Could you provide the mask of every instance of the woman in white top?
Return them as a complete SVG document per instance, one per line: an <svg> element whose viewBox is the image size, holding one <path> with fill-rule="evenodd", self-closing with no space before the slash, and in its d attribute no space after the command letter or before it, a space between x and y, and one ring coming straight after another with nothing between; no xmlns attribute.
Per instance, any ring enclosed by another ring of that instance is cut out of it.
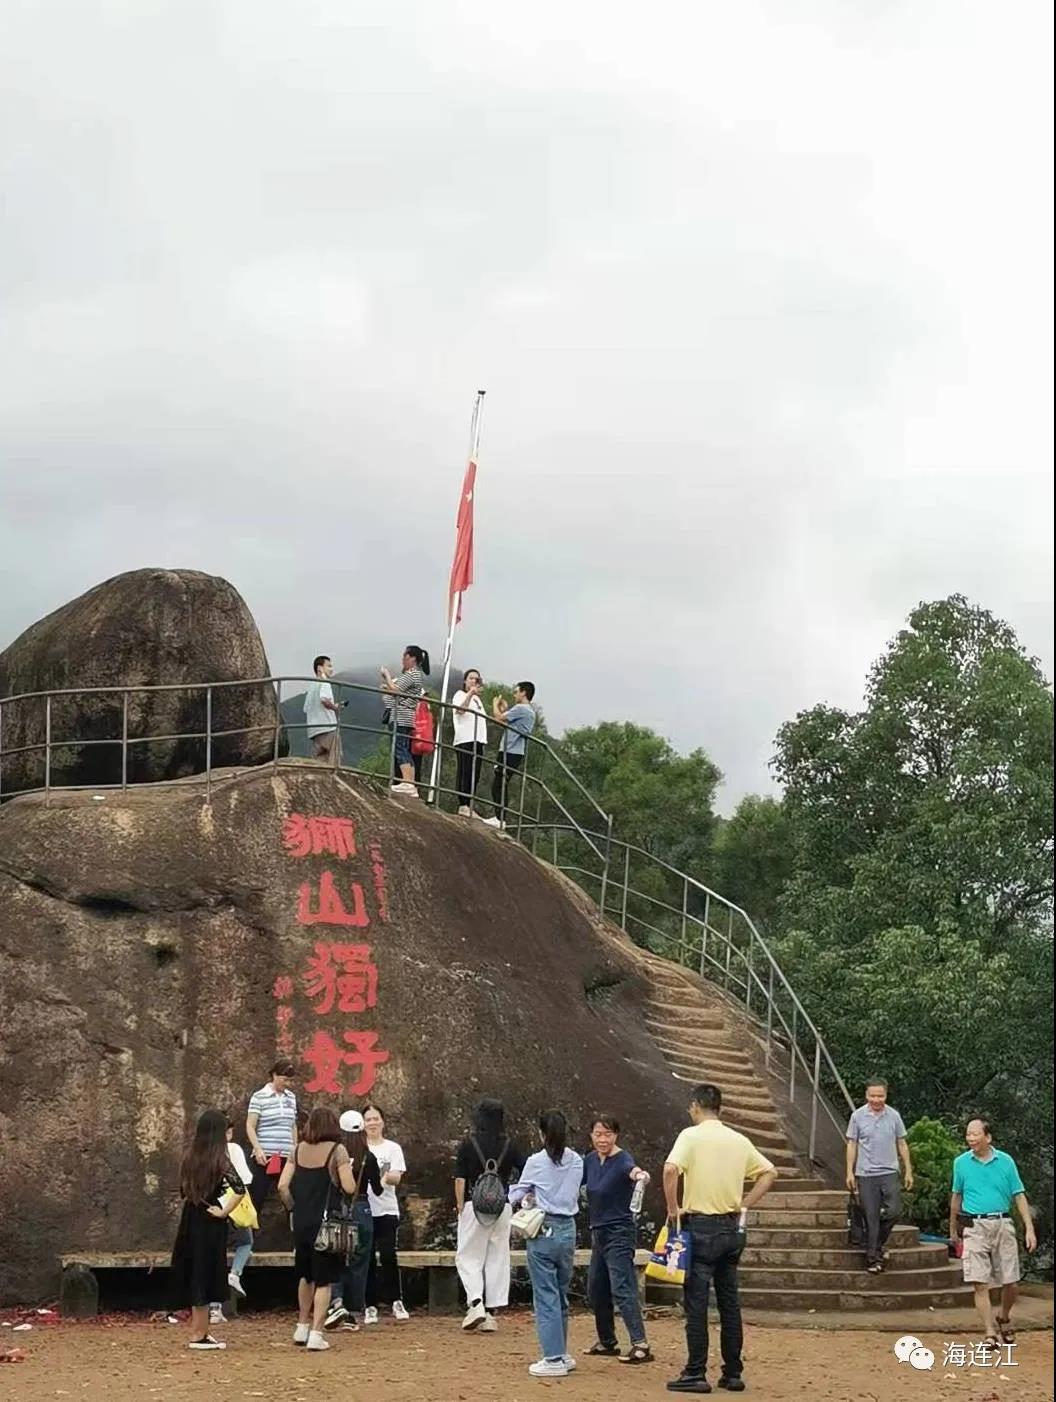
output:
<svg viewBox="0 0 1056 1402"><path fill-rule="evenodd" d="M480 673L475 669L468 669L464 674L462 689L455 693L452 703L455 709L452 714L457 769L456 786L460 805L458 811L460 816L471 816L473 802L487 740L486 714L481 698L483 683Z"/></svg>
<svg viewBox="0 0 1056 1402"><path fill-rule="evenodd" d="M228 1276L228 1285L241 1297L245 1297L246 1293L241 1282L241 1276L252 1255L254 1240L253 1228L240 1226L230 1223L231 1241L235 1248L231 1270ZM242 1182L248 1189L253 1181L253 1174L248 1164L244 1150L234 1139L234 1121L228 1116L226 1133L228 1158ZM222 1310L222 1301L210 1304L210 1324L226 1323Z"/></svg>
<svg viewBox="0 0 1056 1402"><path fill-rule="evenodd" d="M400 1217L396 1189L406 1171L405 1157L399 1144L385 1137L385 1120L380 1107L372 1104L364 1107L363 1116L367 1147L377 1160L381 1174L382 1192L378 1194L368 1187L367 1195L373 1220L374 1236L366 1283L366 1307L364 1321L366 1325L378 1323L378 1303L391 1304L392 1314L397 1321L404 1322L410 1317L402 1301L402 1287L397 1255L397 1237Z"/></svg>

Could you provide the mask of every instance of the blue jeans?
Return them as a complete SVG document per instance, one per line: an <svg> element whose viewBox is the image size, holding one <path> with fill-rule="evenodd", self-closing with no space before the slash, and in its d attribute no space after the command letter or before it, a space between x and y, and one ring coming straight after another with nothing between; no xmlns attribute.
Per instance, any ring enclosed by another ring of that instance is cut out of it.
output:
<svg viewBox="0 0 1056 1402"><path fill-rule="evenodd" d="M355 1220L358 1228L358 1242L357 1249L345 1270L338 1286L333 1289L332 1303L341 1302L350 1313L362 1315L365 1310L366 1281L373 1249L373 1219L367 1199L357 1198L354 1207Z"/></svg>
<svg viewBox="0 0 1056 1402"><path fill-rule="evenodd" d="M543 1358L557 1360L567 1353L568 1305L568 1290L572 1275L575 1244L575 1219L547 1214L539 1235L526 1241L527 1261L532 1286L536 1329Z"/></svg>
<svg viewBox="0 0 1056 1402"><path fill-rule="evenodd" d="M233 1226L231 1230L231 1242L235 1248L233 1257L231 1270L233 1274L240 1276L251 1258L253 1250L254 1238L253 1230L248 1227Z"/></svg>
<svg viewBox="0 0 1056 1402"><path fill-rule="evenodd" d="M646 1335L639 1296L635 1265L635 1225L629 1220L601 1226L592 1229L592 1253L588 1278L588 1296L593 1307L598 1341L611 1348L617 1345L614 1316L614 1305L618 1309L629 1334L631 1345L645 1343Z"/></svg>

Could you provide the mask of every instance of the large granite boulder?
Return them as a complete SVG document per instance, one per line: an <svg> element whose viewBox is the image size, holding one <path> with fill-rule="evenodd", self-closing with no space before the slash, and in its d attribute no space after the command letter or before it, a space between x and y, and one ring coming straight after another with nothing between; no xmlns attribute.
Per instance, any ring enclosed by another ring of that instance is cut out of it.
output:
<svg viewBox="0 0 1056 1402"><path fill-rule="evenodd" d="M525 1142L534 1142L534 1118L550 1104L566 1110L582 1145L592 1111L605 1107L622 1116L627 1144L656 1170L684 1116L684 1092L645 1029L646 965L629 941L604 924L584 894L516 844L475 824L400 801L303 760L214 782L209 804L198 781L138 791L17 798L0 808L0 1299L38 1300L55 1290L60 1251L165 1249L175 1228L179 1156L198 1112L215 1104L241 1114L280 1050L297 1058L301 1104L343 1107L377 1096L407 1153L416 1239L426 1243L440 1221L451 1224L451 1152L481 1094L500 1095ZM283 1221L275 1212L260 1244L289 1245Z"/></svg>
<svg viewBox="0 0 1056 1402"><path fill-rule="evenodd" d="M206 766L206 723L212 734L211 766L254 765L273 758L276 736L275 688L259 685L215 686L210 703L200 683L242 682L270 675L267 658L255 623L243 599L228 581L196 571L145 569L119 575L99 585L35 623L0 654L0 698L70 688L77 694L52 699L50 709L51 760L48 781L51 786L102 785L172 779L202 772ZM45 782L45 741L50 730L46 701L38 697L3 704L0 728L0 795L41 787ZM127 714L123 687L171 686L175 689L127 695ZM122 737L129 740L122 765ZM180 735L200 738L149 739Z"/></svg>

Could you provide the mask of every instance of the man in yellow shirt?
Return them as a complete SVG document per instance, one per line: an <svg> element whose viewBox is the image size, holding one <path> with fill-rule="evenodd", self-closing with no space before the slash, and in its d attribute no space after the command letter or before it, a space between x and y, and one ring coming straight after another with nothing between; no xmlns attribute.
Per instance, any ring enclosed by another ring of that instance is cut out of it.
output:
<svg viewBox="0 0 1056 1402"><path fill-rule="evenodd" d="M687 1362L680 1376L667 1384L667 1391L705 1393L712 1391L706 1380L708 1349L708 1304L710 1287L713 1281L719 1315L723 1367L718 1386L730 1391L743 1391L743 1330L737 1284L737 1265L746 1241L746 1213L770 1190L778 1176L776 1169L745 1136L723 1125L719 1117L723 1095L717 1085L703 1084L693 1089L689 1112L694 1125L680 1132L664 1166L663 1177L669 1230L686 1229L691 1237L690 1266L684 1285ZM679 1177L684 1178L681 1208L678 1199ZM748 1194L743 1193L745 1181L753 1182Z"/></svg>

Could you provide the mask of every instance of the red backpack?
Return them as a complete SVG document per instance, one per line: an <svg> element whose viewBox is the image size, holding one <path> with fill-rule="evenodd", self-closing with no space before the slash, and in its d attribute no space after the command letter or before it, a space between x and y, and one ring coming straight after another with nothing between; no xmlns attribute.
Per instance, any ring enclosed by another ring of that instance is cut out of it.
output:
<svg viewBox="0 0 1056 1402"><path fill-rule="evenodd" d="M427 701L422 698L416 707L412 738L410 748L413 755L429 755L433 753L435 746L433 719L431 709Z"/></svg>

